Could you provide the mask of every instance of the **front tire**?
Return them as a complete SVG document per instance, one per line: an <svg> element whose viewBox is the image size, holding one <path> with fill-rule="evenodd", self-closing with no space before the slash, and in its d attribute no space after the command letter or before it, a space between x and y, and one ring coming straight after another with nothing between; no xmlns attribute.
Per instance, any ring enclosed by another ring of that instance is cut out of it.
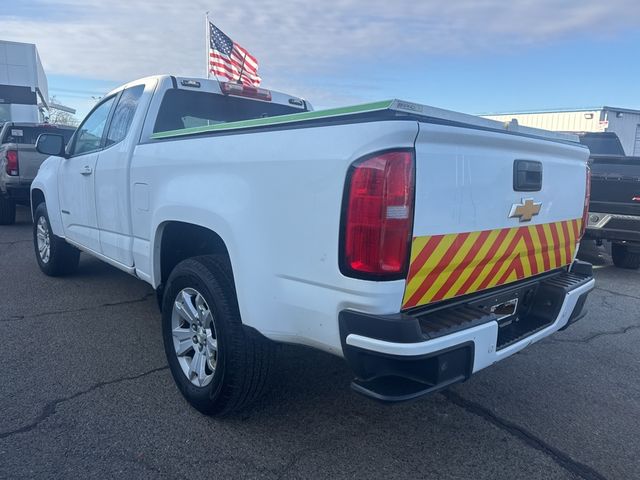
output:
<svg viewBox="0 0 640 480"><path fill-rule="evenodd" d="M74 247L70 245L63 239L54 235L51 230L46 205L42 203L37 206L35 211L33 227L33 239L36 258L39 266L42 272L49 276L60 276L73 273L78 267L80 251Z"/></svg>
<svg viewBox="0 0 640 480"><path fill-rule="evenodd" d="M14 199L8 198L0 197L0 225L11 225L15 223L16 213L16 205Z"/></svg>
<svg viewBox="0 0 640 480"><path fill-rule="evenodd" d="M180 391L191 405L204 414L222 416L241 410L257 399L264 390L273 358L273 346L268 340L242 325L230 267L226 259L216 256L201 256L185 260L176 266L169 277L164 294L162 308L163 341L170 370Z"/></svg>
<svg viewBox="0 0 640 480"><path fill-rule="evenodd" d="M629 246L625 244L613 243L612 246L612 259L615 266L619 268L632 269L636 269L640 268L640 251L630 251Z"/></svg>

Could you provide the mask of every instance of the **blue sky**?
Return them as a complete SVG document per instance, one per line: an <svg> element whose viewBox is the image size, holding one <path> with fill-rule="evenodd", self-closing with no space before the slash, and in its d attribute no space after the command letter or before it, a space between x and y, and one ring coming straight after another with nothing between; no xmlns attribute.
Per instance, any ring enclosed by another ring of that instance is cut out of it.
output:
<svg viewBox="0 0 640 480"><path fill-rule="evenodd" d="M201 77L204 72L204 11L211 10L214 23L258 57L265 87L287 91L307 98L318 108L396 97L469 113L483 113L610 105L640 109L638 47L640 43L640 3L635 0L566 0L562 2L550 0L483 0L421 0L340 0L312 3L300 0L239 0L229 3L201 0L178 2L167 0L24 0L0 11L0 38L37 44L49 79L50 94L64 104L77 108L81 117L101 95L121 83L157 72Z"/></svg>

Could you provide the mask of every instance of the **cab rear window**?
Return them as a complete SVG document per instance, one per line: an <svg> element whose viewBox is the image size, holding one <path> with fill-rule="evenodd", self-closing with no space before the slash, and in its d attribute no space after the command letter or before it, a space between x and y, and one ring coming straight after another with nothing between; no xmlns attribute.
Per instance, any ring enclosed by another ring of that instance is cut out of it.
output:
<svg viewBox="0 0 640 480"><path fill-rule="evenodd" d="M254 119L296 113L303 111L299 108L279 104L217 94L205 92L176 89L170 89L164 95L154 127L154 133L196 127L207 126L222 123Z"/></svg>

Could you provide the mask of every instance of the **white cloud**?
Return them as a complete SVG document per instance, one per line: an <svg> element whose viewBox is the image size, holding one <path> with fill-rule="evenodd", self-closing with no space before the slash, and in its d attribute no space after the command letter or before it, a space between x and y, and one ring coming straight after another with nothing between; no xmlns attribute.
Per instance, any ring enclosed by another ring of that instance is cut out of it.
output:
<svg viewBox="0 0 640 480"><path fill-rule="evenodd" d="M205 62L204 11L211 9L211 19L234 39L254 53L261 60L261 72L269 85L292 84L291 78L311 78L315 75L342 71L360 63L380 61L380 72L384 73L385 57L418 59L425 54L460 55L509 50L543 44L580 34L611 35L636 26L640 17L640 3L635 0L523 0L519 1L489 0L343 0L310 2L297 0L237 0L228 2L159 0L32 0L31 14L11 15L10 9L0 12L0 34L4 39L36 43L48 73L122 81L157 73L203 75Z"/></svg>

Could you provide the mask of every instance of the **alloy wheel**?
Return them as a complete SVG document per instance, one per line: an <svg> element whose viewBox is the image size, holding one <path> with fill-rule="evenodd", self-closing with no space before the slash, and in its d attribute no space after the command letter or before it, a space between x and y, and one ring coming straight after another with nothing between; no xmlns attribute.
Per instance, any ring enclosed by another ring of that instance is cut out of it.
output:
<svg viewBox="0 0 640 480"><path fill-rule="evenodd" d="M37 243L38 250L41 261L45 264L49 262L50 258L51 247L50 242L50 235L48 223L44 216L39 216L37 223L37 231L36 235Z"/></svg>
<svg viewBox="0 0 640 480"><path fill-rule="evenodd" d="M179 363L183 372L192 384L199 387L203 387L209 384L213 378L218 360L218 348L215 324L212 312L202 294L193 288L184 288L177 295L174 301L171 320L172 324L173 345Z"/></svg>

